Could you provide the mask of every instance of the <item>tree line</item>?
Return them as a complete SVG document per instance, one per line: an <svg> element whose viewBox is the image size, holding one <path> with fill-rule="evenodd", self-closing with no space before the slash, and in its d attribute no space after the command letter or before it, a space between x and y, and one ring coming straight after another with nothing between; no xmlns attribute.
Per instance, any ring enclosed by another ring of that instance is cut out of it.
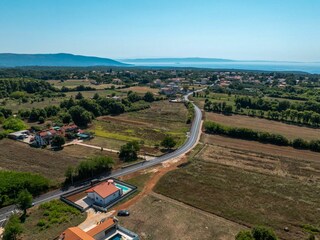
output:
<svg viewBox="0 0 320 240"><path fill-rule="evenodd" d="M86 127L95 117L112 114L117 115L126 112L142 110L150 107L149 103L158 100L162 100L162 98L155 98L153 94L148 91L143 97L131 91L127 93L127 97L117 101L116 99L100 97L97 92L92 99L87 99L79 92L74 99L72 96L70 99L62 101L59 106L47 106L44 108L34 108L30 110L27 109L23 110L19 110L18 114L21 118L26 119L32 122L38 121L42 123L48 118L57 116L62 123L69 123L73 121L76 124L80 126Z"/></svg>
<svg viewBox="0 0 320 240"><path fill-rule="evenodd" d="M266 132L258 131L246 128L231 127L220 124L210 121L206 121L204 124L205 132L211 134L216 134L225 135L230 137L248 140L259 141L257 142L268 143L273 144L281 146L291 146L298 149L305 149L317 152L320 152L320 140L315 140L307 141L300 138L295 139L291 141L284 136L280 134L275 134Z"/></svg>
<svg viewBox="0 0 320 240"><path fill-rule="evenodd" d="M278 100L272 100L261 98L254 98L246 96L242 96L240 97L236 97L234 101L236 105L236 111L240 111L241 108L258 110L258 112L252 111L249 114L258 116L263 117L267 117L274 120L284 120L298 123L302 123L315 126L320 126L320 104L314 101L298 102L291 102L287 100L280 101Z"/></svg>
<svg viewBox="0 0 320 240"><path fill-rule="evenodd" d="M38 93L44 91L50 90L51 91L55 91L55 89L50 83L43 81L31 79L15 78L11 79L0 79L0 98L2 98L9 97L11 93L16 92L23 91L29 93Z"/></svg>
<svg viewBox="0 0 320 240"><path fill-rule="evenodd" d="M205 100L204 109L205 111L209 111L227 114L235 113L238 114L243 114L245 108L247 115L260 117L278 121L285 121L300 124L310 125L315 127L320 126L320 111L319 104L315 102L307 102L293 105L288 101L280 101L276 100L274 101L266 100L261 98L257 99L246 96L244 97L236 97L235 100L236 107L235 109L230 105L225 102L218 102L212 101L208 99ZM310 109L312 110L305 110Z"/></svg>
<svg viewBox="0 0 320 240"><path fill-rule="evenodd" d="M77 167L69 166L67 169L65 173L66 181L66 183L71 183L72 185L74 181L83 180L83 179L92 178L97 175L111 171L112 168L114 164L114 160L110 157L105 156L101 155L96 155L91 157L90 157L80 162Z"/></svg>

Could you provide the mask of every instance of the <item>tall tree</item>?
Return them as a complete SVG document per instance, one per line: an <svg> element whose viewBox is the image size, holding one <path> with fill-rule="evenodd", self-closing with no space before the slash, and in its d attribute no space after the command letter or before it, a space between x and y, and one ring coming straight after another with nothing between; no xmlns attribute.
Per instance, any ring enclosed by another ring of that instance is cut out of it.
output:
<svg viewBox="0 0 320 240"><path fill-rule="evenodd" d="M140 149L139 143L136 141L131 141L133 142L129 142L121 147L120 151L119 156L120 159L126 161L134 161L138 159L138 155L137 153Z"/></svg>
<svg viewBox="0 0 320 240"><path fill-rule="evenodd" d="M32 206L32 202L33 200L32 195L27 191L29 190L23 190L18 193L17 201L18 207L22 210L23 210L24 215L26 215L26 210L30 207Z"/></svg>
<svg viewBox="0 0 320 240"><path fill-rule="evenodd" d="M172 149L177 143L173 137L169 135L168 135L162 140L161 145L162 146L167 149Z"/></svg>

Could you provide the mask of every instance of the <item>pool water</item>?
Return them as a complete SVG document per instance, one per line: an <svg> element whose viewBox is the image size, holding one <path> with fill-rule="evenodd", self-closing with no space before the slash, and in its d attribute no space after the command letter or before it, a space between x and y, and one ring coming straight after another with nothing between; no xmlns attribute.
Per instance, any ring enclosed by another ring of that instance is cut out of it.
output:
<svg viewBox="0 0 320 240"><path fill-rule="evenodd" d="M122 189L123 193L124 194L130 191L132 189L128 187L120 184L119 183L115 183L115 186L120 189Z"/></svg>
<svg viewBox="0 0 320 240"><path fill-rule="evenodd" d="M117 233L119 234L117 234L110 238L110 240L121 240L122 238L121 234Z"/></svg>

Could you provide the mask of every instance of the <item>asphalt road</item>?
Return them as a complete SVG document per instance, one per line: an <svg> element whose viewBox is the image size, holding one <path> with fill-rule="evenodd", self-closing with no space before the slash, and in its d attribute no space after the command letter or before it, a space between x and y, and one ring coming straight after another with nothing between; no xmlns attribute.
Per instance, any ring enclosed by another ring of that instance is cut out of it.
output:
<svg viewBox="0 0 320 240"><path fill-rule="evenodd" d="M200 133L201 127L202 113L200 109L196 105L192 103L194 106L195 114L190 131L188 138L185 143L181 147L174 151L165 155L137 164L121 169L114 171L107 176L99 179L103 180L107 178L114 177L114 178L129 174L152 166L156 165L160 163L177 157L191 150L196 143ZM62 195L80 188L91 183L88 182L76 187L71 187L67 190L63 190L61 189L50 192L42 195L34 199L34 205L38 205L44 202L46 202L54 199L58 199ZM0 209L0 227L11 214L15 211L16 207L15 205L11 205L4 208ZM193 93L188 93L190 94L184 96L185 100L189 102L188 97ZM202 89L197 91L204 90Z"/></svg>

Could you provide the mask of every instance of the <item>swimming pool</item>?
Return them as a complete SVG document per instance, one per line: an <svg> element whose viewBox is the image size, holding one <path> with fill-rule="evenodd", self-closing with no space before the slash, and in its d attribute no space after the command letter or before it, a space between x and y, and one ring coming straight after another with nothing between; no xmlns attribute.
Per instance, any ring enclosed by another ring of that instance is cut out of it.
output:
<svg viewBox="0 0 320 240"><path fill-rule="evenodd" d="M125 194L130 191L132 190L132 189L128 187L118 183L115 183L115 186L120 189L122 189L123 193L124 194Z"/></svg>
<svg viewBox="0 0 320 240"><path fill-rule="evenodd" d="M110 240L121 240L122 238L121 234L117 233L119 234L117 234L110 238Z"/></svg>

